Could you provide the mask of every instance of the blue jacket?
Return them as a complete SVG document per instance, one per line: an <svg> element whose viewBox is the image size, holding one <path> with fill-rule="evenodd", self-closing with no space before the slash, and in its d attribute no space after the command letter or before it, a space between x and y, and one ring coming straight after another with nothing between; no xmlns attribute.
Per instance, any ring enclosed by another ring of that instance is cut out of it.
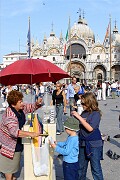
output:
<svg viewBox="0 0 120 180"><path fill-rule="evenodd" d="M87 158L90 158L92 156L92 152L90 142L89 141L103 140L102 139L101 134L98 128L94 130L92 131L94 132L90 133L87 137L85 137L81 134L79 138L80 143L81 145L81 141L85 141L85 146Z"/></svg>

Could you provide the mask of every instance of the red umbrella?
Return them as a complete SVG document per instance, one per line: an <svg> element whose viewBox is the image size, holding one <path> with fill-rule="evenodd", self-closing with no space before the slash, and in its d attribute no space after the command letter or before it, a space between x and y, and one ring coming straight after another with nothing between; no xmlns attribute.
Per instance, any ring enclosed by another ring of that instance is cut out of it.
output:
<svg viewBox="0 0 120 180"><path fill-rule="evenodd" d="M64 71L63 70L52 63L46 60L40 59L22 59L24 60L19 60L9 65L0 72L0 83L6 85L24 84L33 84L39 82L46 82L50 81L51 82L55 82L61 79L65 78L69 78L70 76Z"/></svg>

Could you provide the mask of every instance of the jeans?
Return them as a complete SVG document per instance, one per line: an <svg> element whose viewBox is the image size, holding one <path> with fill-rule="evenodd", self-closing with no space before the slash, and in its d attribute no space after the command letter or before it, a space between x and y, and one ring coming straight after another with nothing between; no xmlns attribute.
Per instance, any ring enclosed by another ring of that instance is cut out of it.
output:
<svg viewBox="0 0 120 180"><path fill-rule="evenodd" d="M120 90L118 90L116 91L118 98L120 95Z"/></svg>
<svg viewBox="0 0 120 180"><path fill-rule="evenodd" d="M91 169L92 175L94 180L101 180L105 179L103 177L102 169L101 166L100 161L103 157L102 158L103 152L103 148L102 146L100 147L96 147L92 148L93 156L90 157L90 159L87 159L85 153L85 147L80 147L79 152L79 168L80 166L79 175L79 180L86 180L86 176L89 160L90 162Z"/></svg>
<svg viewBox="0 0 120 180"><path fill-rule="evenodd" d="M79 176L78 173L79 167L79 163L78 162L74 163L68 163L63 161L63 168L64 180L79 180L78 177Z"/></svg>
<svg viewBox="0 0 120 180"><path fill-rule="evenodd" d="M64 130L64 128L62 120L63 110L64 110L63 107L64 109L63 105L56 105L56 113L57 121L57 125L56 129L57 127L57 132L63 132Z"/></svg>
<svg viewBox="0 0 120 180"><path fill-rule="evenodd" d="M73 98L71 98L73 97L69 98L70 111L70 116L72 116L71 113L74 109L73 106L75 102L74 96Z"/></svg>

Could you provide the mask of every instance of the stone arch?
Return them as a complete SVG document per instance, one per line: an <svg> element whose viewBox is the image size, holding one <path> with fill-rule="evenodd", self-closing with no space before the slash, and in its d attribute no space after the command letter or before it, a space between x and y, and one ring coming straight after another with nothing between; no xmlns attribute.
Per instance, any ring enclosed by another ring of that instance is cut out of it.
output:
<svg viewBox="0 0 120 180"><path fill-rule="evenodd" d="M120 65L115 65L111 67L111 74L112 80L116 80L120 81Z"/></svg>
<svg viewBox="0 0 120 180"><path fill-rule="evenodd" d="M37 48L33 50L32 53L32 57L36 57L37 56L38 57L42 55L43 51L41 48Z"/></svg>
<svg viewBox="0 0 120 180"><path fill-rule="evenodd" d="M101 45L96 45L92 48L91 53L94 54L98 54L105 53L105 48Z"/></svg>
<svg viewBox="0 0 120 180"><path fill-rule="evenodd" d="M105 67L103 65L99 64L95 66L93 72L93 79L96 80L106 80L107 76L107 72Z"/></svg>
<svg viewBox="0 0 120 180"><path fill-rule="evenodd" d="M82 58L82 56L84 60L86 57L86 50L84 46L83 45L76 42L77 43L74 43L68 46L66 54L66 57L69 61L70 57L70 53L71 54L71 58L79 58L77 57L81 58L80 57Z"/></svg>
<svg viewBox="0 0 120 180"><path fill-rule="evenodd" d="M48 55L55 55L60 53L58 49L56 48L50 48L48 51Z"/></svg>
<svg viewBox="0 0 120 180"><path fill-rule="evenodd" d="M76 60L76 62L72 61L72 62L68 64L67 69L67 71L70 75L70 68L71 70L71 76L75 76L77 79L77 81L82 82L84 82L86 78L85 67L81 62L77 62Z"/></svg>

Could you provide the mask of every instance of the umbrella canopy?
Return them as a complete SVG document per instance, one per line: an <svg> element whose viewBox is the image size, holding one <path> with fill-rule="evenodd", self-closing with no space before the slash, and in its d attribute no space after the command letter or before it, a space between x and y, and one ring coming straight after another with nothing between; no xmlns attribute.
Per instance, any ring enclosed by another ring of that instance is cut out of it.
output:
<svg viewBox="0 0 120 180"><path fill-rule="evenodd" d="M6 85L24 84L33 84L39 82L55 82L61 79L65 78L69 78L70 76L64 71L63 70L52 63L46 60L40 59L22 59L24 60L19 60L9 65L0 72L0 83Z"/></svg>

